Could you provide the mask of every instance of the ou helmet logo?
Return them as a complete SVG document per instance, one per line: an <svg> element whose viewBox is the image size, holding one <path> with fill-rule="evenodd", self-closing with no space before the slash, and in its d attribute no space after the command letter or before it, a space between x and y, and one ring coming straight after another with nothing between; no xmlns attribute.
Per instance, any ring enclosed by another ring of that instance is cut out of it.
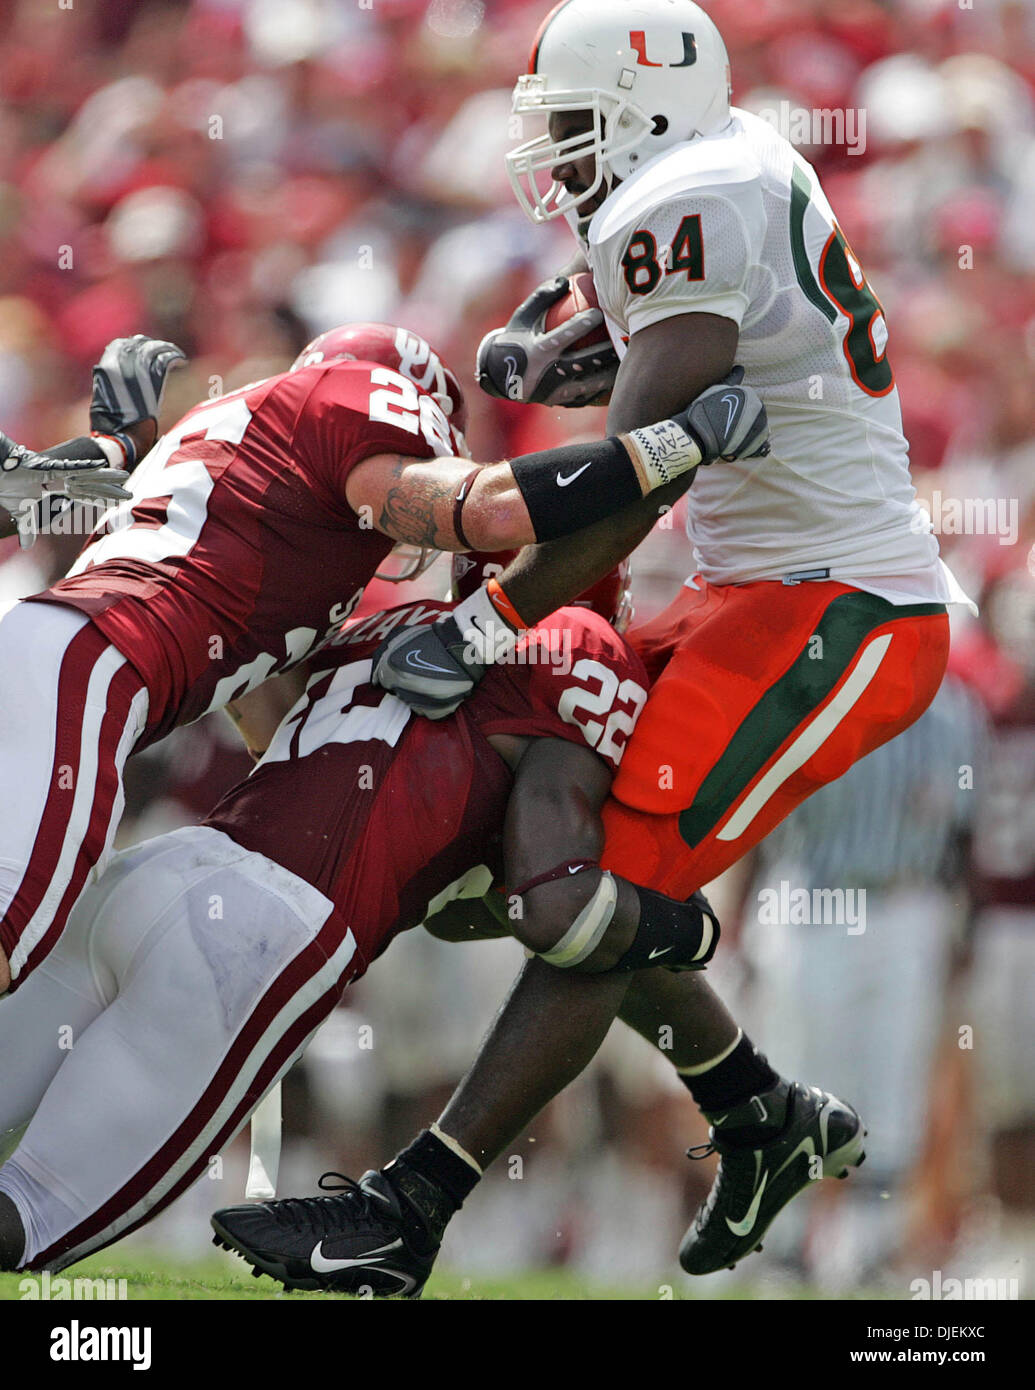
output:
<svg viewBox="0 0 1035 1390"><path fill-rule="evenodd" d="M630 31L629 37L630 47L637 53L637 66L656 68L665 67L682 68L694 65L697 60L697 52L695 39L693 33L682 32L683 50L683 56L681 62L668 64L651 61L646 55L646 40L645 31Z"/></svg>

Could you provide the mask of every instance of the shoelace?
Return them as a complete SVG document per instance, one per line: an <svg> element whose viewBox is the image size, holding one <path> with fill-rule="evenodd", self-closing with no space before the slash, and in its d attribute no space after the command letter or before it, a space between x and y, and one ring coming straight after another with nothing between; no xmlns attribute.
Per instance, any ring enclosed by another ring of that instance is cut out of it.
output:
<svg viewBox="0 0 1035 1390"><path fill-rule="evenodd" d="M331 1171L321 1175L318 1184L320 1189L333 1195L283 1199L267 1204L267 1209L279 1224L294 1226L301 1225L314 1234L323 1235L340 1223L340 1217L343 1213L362 1219L372 1217L371 1199L357 1181L343 1174Z"/></svg>
<svg viewBox="0 0 1035 1390"><path fill-rule="evenodd" d="M721 1197L729 1190L749 1194L754 1188L754 1165L740 1164L737 1160L740 1156L736 1150L721 1150L712 1139L707 1142L693 1146L686 1151L687 1157L694 1161L702 1160L714 1153L719 1153L720 1160L715 1179L705 1201L699 1210L694 1223L699 1230L704 1227ZM755 1151L747 1147L743 1152L745 1157Z"/></svg>
<svg viewBox="0 0 1035 1390"><path fill-rule="evenodd" d="M710 1141L690 1147L686 1152L686 1156L694 1161L699 1161L709 1156L717 1151L715 1144Z"/></svg>

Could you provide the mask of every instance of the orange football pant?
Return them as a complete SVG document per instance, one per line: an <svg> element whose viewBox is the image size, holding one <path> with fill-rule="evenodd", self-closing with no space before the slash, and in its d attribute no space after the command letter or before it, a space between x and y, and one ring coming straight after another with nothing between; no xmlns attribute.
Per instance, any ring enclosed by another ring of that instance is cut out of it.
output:
<svg viewBox="0 0 1035 1390"><path fill-rule="evenodd" d="M841 776L856 761L909 726L930 704L942 680L948 656L949 624L943 604L897 605L836 581L773 582L713 587L698 577L661 615L627 634L644 661L654 685L628 746L604 812L606 843L602 866L643 885L682 900L732 865L818 787Z"/></svg>

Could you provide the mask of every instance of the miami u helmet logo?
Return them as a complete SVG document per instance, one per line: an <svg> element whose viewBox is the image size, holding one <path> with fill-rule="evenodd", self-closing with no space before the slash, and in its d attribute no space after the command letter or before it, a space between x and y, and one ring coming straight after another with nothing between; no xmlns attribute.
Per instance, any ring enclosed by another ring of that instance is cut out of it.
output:
<svg viewBox="0 0 1035 1390"><path fill-rule="evenodd" d="M629 37L630 47L637 53L637 66L656 68L663 67L682 68L694 65L697 60L697 52L694 34L682 32L683 50L683 56L681 61L677 63L663 63L651 61L646 55L646 40L645 31L630 31Z"/></svg>

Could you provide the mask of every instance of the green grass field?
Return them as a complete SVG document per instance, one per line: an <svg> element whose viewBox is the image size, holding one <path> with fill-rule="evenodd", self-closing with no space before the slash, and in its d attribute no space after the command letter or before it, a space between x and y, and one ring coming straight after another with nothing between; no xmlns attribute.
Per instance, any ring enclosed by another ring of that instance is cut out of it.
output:
<svg viewBox="0 0 1035 1390"><path fill-rule="evenodd" d="M89 1258L60 1276L52 1276L50 1298L72 1295L54 1283L57 1279L125 1279L129 1301L170 1300L218 1300L251 1301L283 1298L307 1301L339 1301L350 1296L314 1293L289 1293L268 1277L253 1278L244 1262L218 1256L181 1263L166 1256L152 1257L132 1249L120 1259L117 1251ZM658 1301L660 1297L693 1301L692 1292L685 1292L681 1286L614 1287L592 1284L565 1271L547 1271L507 1275L467 1277L447 1270L433 1274L424 1295L425 1300L515 1300L590 1301L595 1300ZM0 1301L20 1300L27 1295L21 1283L27 1276L16 1274L0 1274ZM749 1285L731 1286L724 1296L729 1301L757 1296ZM814 1289L802 1289L785 1295L797 1299L823 1296Z"/></svg>

